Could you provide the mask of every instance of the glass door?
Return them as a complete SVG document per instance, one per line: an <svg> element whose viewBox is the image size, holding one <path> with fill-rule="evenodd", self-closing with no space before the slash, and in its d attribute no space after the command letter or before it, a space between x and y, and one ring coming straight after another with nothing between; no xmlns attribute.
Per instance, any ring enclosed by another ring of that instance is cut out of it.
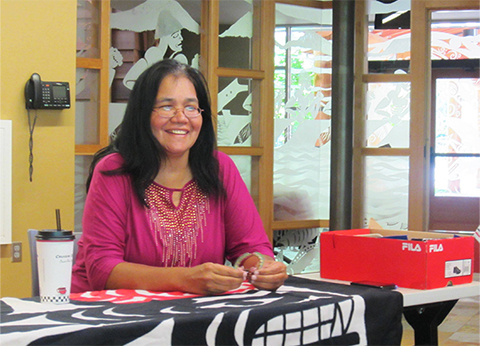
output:
<svg viewBox="0 0 480 346"><path fill-rule="evenodd" d="M463 230L470 231L475 230L479 223L480 169L480 82L478 70L465 71L460 69L442 70L432 69L432 94L434 99L432 117L431 175L429 229Z"/></svg>
<svg viewBox="0 0 480 346"><path fill-rule="evenodd" d="M429 229L455 230L474 231L479 223L480 171L480 76L479 72L480 58L480 10L452 11L446 10L431 12L432 104L430 162Z"/></svg>

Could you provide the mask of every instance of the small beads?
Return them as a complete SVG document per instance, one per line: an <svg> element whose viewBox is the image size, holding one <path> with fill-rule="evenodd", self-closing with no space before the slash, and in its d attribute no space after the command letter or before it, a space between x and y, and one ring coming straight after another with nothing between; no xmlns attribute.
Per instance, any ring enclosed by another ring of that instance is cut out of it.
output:
<svg viewBox="0 0 480 346"><path fill-rule="evenodd" d="M164 266L176 266L189 267L196 257L197 251L197 239L200 233L200 241L203 242L203 228L208 210L208 199L206 195L200 191L195 182L191 181L182 189L169 189L153 182L145 191L145 197L148 207L147 212L153 229L163 245L162 261ZM182 195L178 206L175 206L172 201L172 194L177 191L181 191Z"/></svg>

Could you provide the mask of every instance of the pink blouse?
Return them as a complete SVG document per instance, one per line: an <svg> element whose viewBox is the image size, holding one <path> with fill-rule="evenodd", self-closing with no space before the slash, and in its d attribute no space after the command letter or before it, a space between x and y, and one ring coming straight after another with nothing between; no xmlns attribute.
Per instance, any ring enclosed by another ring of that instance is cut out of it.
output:
<svg viewBox="0 0 480 346"><path fill-rule="evenodd" d="M194 181L190 181L181 189L182 195L178 207L173 204L172 195L175 190L153 183L145 190L145 197L151 208L144 207L138 200L127 175L116 175L110 176L100 173L120 167L123 161L119 154L111 154L102 159L96 166L86 201L83 218L83 233L79 243L79 250L73 269L71 293L75 293L94 290L103 290L110 273L116 265L123 261L161 267L170 266L194 266L207 262L224 264L226 259L233 263L242 253L258 251L263 254L273 257L272 247L265 233L262 222L248 190L232 160L225 153L217 152L220 168L220 173L226 192L226 198L217 200L213 197L209 198L200 191Z"/></svg>

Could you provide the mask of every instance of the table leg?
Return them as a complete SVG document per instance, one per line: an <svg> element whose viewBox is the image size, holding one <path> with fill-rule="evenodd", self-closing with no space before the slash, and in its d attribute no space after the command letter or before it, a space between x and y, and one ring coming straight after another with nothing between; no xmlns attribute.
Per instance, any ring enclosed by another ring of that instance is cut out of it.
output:
<svg viewBox="0 0 480 346"><path fill-rule="evenodd" d="M415 345L438 345L438 327L452 309L458 300L452 300L443 302L422 305L406 307L403 312L407 322L411 325L414 330L415 340Z"/></svg>

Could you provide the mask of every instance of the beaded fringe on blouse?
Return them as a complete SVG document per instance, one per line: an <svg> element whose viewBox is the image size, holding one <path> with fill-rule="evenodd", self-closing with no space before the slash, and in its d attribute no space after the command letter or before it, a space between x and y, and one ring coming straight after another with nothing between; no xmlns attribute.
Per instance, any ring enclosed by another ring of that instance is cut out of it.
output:
<svg viewBox="0 0 480 346"><path fill-rule="evenodd" d="M197 254L197 241L203 242L203 228L206 224L206 214L209 210L208 198L198 187L193 181L187 184L182 190L169 189L155 183L153 183L146 189L145 194L146 202L149 207L146 211L151 224L151 228L155 233L155 239L157 246L159 239L163 246L162 261L165 267L171 266L190 267ZM182 195L178 207L173 204L171 196L176 191L181 191Z"/></svg>

